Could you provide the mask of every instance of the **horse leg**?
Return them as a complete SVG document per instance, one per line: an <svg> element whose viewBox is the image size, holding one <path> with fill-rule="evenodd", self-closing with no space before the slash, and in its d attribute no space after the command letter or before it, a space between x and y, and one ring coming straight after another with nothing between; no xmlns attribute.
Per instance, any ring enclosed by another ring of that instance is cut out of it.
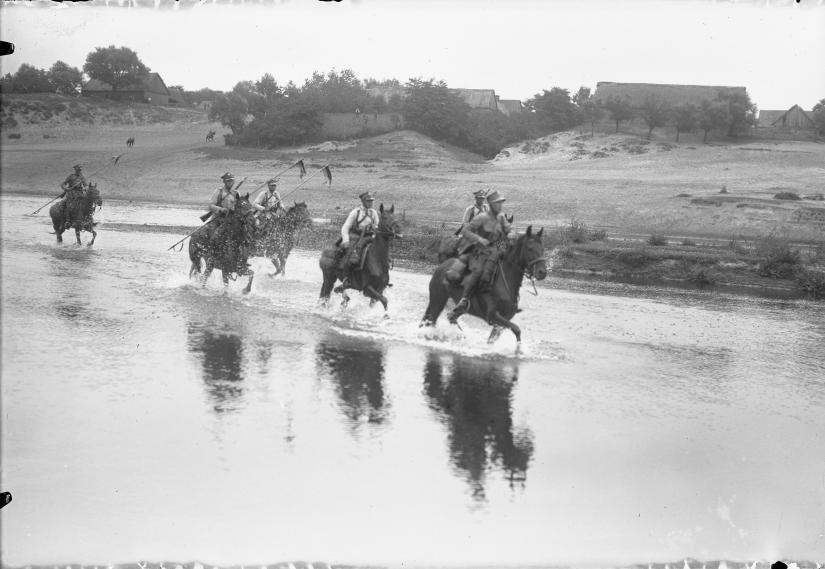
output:
<svg viewBox="0 0 825 569"><path fill-rule="evenodd" d="M419 326L431 326L435 325L449 298L448 290L440 283L440 279L436 279L434 275L430 282L429 293L429 302L421 322Z"/></svg>
<svg viewBox="0 0 825 569"><path fill-rule="evenodd" d="M385 297L374 289L371 285L367 285L364 290L364 294L371 298L371 305L374 304L374 301L380 301L383 305L385 312L387 309L388 301Z"/></svg>
<svg viewBox="0 0 825 569"><path fill-rule="evenodd" d="M322 268L323 280L319 298L320 302L325 306L327 305L336 279L336 277L333 270L323 270Z"/></svg>
<svg viewBox="0 0 825 569"><path fill-rule="evenodd" d="M518 344L521 344L521 330L517 325L503 317L497 310L493 310L491 314L488 313L488 321L495 326L497 325L505 327L511 330L515 336Z"/></svg>
<svg viewBox="0 0 825 569"><path fill-rule="evenodd" d="M272 257L271 256L270 260L275 268L275 273L272 274L269 276L274 277L283 272L282 265L277 255Z"/></svg>
<svg viewBox="0 0 825 569"><path fill-rule="evenodd" d="M209 260L207 260L205 269L201 277L201 284L202 288L206 287L207 280L214 268L213 263Z"/></svg>
<svg viewBox="0 0 825 569"><path fill-rule="evenodd" d="M89 229L93 236L91 240L88 244L87 247L92 247L95 241L97 233L95 232L93 228L89 227L91 228Z"/></svg>
<svg viewBox="0 0 825 569"><path fill-rule="evenodd" d="M494 325L488 338L487 343L490 344L494 343L500 336L503 330L502 326Z"/></svg>
<svg viewBox="0 0 825 569"><path fill-rule="evenodd" d="M75 229L77 244L79 246L82 244L80 235L81 231L79 225L75 225Z"/></svg>

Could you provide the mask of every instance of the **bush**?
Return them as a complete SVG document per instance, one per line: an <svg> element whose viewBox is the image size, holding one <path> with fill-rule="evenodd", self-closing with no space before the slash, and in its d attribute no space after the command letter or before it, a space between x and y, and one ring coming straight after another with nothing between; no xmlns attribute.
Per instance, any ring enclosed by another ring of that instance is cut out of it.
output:
<svg viewBox="0 0 825 569"><path fill-rule="evenodd" d="M668 244L668 240L664 235L656 234L652 234L647 241L648 244L654 246L663 246Z"/></svg>
<svg viewBox="0 0 825 569"><path fill-rule="evenodd" d="M681 243L684 246L696 246L696 242L691 239L687 238L684 238Z"/></svg>
<svg viewBox="0 0 825 569"><path fill-rule="evenodd" d="M21 139L22 135L19 133L12 133L8 135L9 140L10 139Z"/></svg>
<svg viewBox="0 0 825 569"><path fill-rule="evenodd" d="M784 192L779 192L774 195L774 199L785 200L801 200L800 196L794 192L782 191Z"/></svg>
<svg viewBox="0 0 825 569"><path fill-rule="evenodd" d="M757 273L762 276L773 278L780 278L785 279L793 277L800 265L800 256L799 251L791 248L787 240L770 235L761 241L758 246L756 251L759 256L763 258L757 267Z"/></svg>
<svg viewBox="0 0 825 569"><path fill-rule="evenodd" d="M645 267L652 261L651 257L645 250L641 249L642 250L631 250L621 251L615 255L616 260L629 267L635 269L639 269Z"/></svg>
<svg viewBox="0 0 825 569"><path fill-rule="evenodd" d="M797 285L799 289L810 294L815 298L825 298L825 270L821 269L809 269L800 267L795 274Z"/></svg>

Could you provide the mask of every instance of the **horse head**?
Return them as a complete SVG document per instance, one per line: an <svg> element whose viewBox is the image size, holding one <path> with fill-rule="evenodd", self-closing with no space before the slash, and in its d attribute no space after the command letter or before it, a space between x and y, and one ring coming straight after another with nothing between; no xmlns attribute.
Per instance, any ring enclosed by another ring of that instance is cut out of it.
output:
<svg viewBox="0 0 825 569"><path fill-rule="evenodd" d="M306 202L294 202L294 205L287 210L285 217L290 220L290 224L297 230L307 228L311 226L312 222Z"/></svg>
<svg viewBox="0 0 825 569"><path fill-rule="evenodd" d="M380 235L388 235L390 240L395 237L402 238L403 236L401 222L395 218L394 211L394 203L390 208L385 209L382 202L379 207L380 219L376 233Z"/></svg>
<svg viewBox="0 0 825 569"><path fill-rule="evenodd" d="M90 181L88 187L86 191L86 196L90 204L100 207L102 206L102 199L99 192L97 188L97 184Z"/></svg>
<svg viewBox="0 0 825 569"><path fill-rule="evenodd" d="M230 213L232 219L239 223L243 233L243 242L250 243L254 236L256 228L256 220L253 214L256 210L249 199L249 192L243 195L239 195L235 202L234 208Z"/></svg>
<svg viewBox="0 0 825 569"><path fill-rule="evenodd" d="M546 261L544 258L544 247L542 239L543 232L543 228L534 234L530 225L527 229L526 233L522 235L516 240L515 247L517 254L516 260L524 269L528 277L542 280L547 277Z"/></svg>

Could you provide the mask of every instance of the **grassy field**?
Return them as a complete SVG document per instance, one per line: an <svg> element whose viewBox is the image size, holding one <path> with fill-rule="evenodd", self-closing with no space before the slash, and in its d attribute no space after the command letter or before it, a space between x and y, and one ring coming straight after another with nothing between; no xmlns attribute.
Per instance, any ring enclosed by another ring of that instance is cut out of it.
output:
<svg viewBox="0 0 825 569"><path fill-rule="evenodd" d="M319 175L292 193L301 180L295 167L281 176L281 191L290 200L306 201L315 217L334 218L358 204L357 195L366 189L376 193L378 203L394 204L408 221L428 230L452 229L477 188L487 188L506 195L505 211L514 214L517 226L567 227L574 221L608 233L610 246L651 246L618 242L628 236L664 236L669 243L711 238L717 246L745 242L752 250L768 236L807 244L812 251L825 240L825 201L812 199L825 191L825 143L760 141L708 145L657 140L646 141L633 134L595 134L563 133L514 147L490 161L410 131L400 131L366 139L270 150L227 147L222 144L223 127L209 122L203 113L182 109L160 110L161 122L147 122L147 105L122 105L96 113L94 122L79 124L56 117L26 125L17 113L17 128L3 128L1 152L2 192L53 195L73 164L83 162L87 176L94 173L104 198L187 204L205 204L225 170L247 179L242 190L253 191L271 176L302 158L310 175L329 163L334 178L330 188ZM591 245L572 243L567 250L590 248L560 259L559 269L576 258L614 258ZM786 200L773 197L783 191L808 199ZM205 142L205 133L212 127L219 133L214 143ZM136 146L127 150L125 140L134 135ZM5 114L11 107L15 99L3 102ZM105 120L120 111L123 120ZM115 166L110 158L123 154Z"/></svg>

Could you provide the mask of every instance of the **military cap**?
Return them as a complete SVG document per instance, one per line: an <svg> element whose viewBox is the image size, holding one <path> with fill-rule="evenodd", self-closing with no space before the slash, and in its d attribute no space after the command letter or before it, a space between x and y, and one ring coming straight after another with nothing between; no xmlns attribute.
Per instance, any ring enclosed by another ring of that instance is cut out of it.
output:
<svg viewBox="0 0 825 569"><path fill-rule="evenodd" d="M82 165L81 164L77 164L72 168L77 169L82 169Z"/></svg>
<svg viewBox="0 0 825 569"><path fill-rule="evenodd" d="M366 191L359 195L359 199L367 201L372 200L374 201L375 197L371 192L367 191Z"/></svg>
<svg viewBox="0 0 825 569"><path fill-rule="evenodd" d="M501 197L499 193L496 191L491 192L487 197L487 201L490 203L501 202L506 201L504 197Z"/></svg>
<svg viewBox="0 0 825 569"><path fill-rule="evenodd" d="M480 189L473 192L474 197L482 197L482 198L486 196L488 190L484 189Z"/></svg>
<svg viewBox="0 0 825 569"><path fill-rule="evenodd" d="M268 186L277 185L279 181L279 179L277 178L271 178L266 182Z"/></svg>
<svg viewBox="0 0 825 569"><path fill-rule="evenodd" d="M234 175L233 175L227 171L225 174L221 176L221 179L225 181L228 180L234 180Z"/></svg>

